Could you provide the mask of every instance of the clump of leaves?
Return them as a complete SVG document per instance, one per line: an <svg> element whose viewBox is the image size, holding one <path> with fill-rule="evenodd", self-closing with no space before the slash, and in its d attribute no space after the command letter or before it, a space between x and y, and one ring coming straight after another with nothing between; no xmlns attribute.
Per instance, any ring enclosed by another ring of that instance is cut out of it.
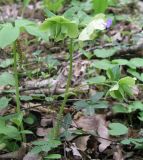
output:
<svg viewBox="0 0 143 160"><path fill-rule="evenodd" d="M125 78L121 78L112 88L111 87L109 91L110 95L114 98L121 99L126 99L127 96L132 96L134 95L133 90L134 85L135 87L135 80L137 79L130 77L123 77Z"/></svg>
<svg viewBox="0 0 143 160"><path fill-rule="evenodd" d="M64 0L43 0L44 9L45 8L47 8L49 10L54 12L54 13L59 11L63 6Z"/></svg>
<svg viewBox="0 0 143 160"><path fill-rule="evenodd" d="M76 38L78 33L78 28L76 24L75 22L74 24L74 22L67 19L62 16L57 16L53 17L46 19L43 23L40 28L42 28L40 29L47 32L47 37L49 37L55 40L55 41L59 41L65 39L65 37L74 38Z"/></svg>
<svg viewBox="0 0 143 160"><path fill-rule="evenodd" d="M47 32L47 36L55 40L56 41L64 40L65 38L69 38L71 39L69 47L70 59L70 67L68 75L67 86L66 84L66 89L63 102L60 108L60 111L59 111L57 124L54 129L54 138L58 138L59 134L59 132L61 125L63 113L66 102L67 101L69 88L71 83L72 71L73 51L74 51L73 44L73 43L72 39L77 37L78 35L78 25L72 21L71 21L67 19L62 16L56 16L45 20L43 23L40 27L40 29Z"/></svg>

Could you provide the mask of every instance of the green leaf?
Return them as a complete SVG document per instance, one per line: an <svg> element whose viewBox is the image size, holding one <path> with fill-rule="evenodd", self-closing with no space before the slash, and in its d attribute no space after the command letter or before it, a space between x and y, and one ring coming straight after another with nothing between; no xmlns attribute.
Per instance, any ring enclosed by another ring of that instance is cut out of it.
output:
<svg viewBox="0 0 143 160"><path fill-rule="evenodd" d="M8 136L10 138L17 138L15 137L19 136L19 132L16 127L9 125L5 126L0 126L0 134L2 134Z"/></svg>
<svg viewBox="0 0 143 160"><path fill-rule="evenodd" d="M92 102L97 102L98 101L103 97L104 93L105 92L96 92L96 94L91 96L90 99Z"/></svg>
<svg viewBox="0 0 143 160"><path fill-rule="evenodd" d="M80 100L82 101L78 101L74 103L75 108L79 110L83 109L88 107L90 105L84 100Z"/></svg>
<svg viewBox="0 0 143 160"><path fill-rule="evenodd" d="M130 145L131 143L135 145L135 149L143 149L143 138L128 138L130 139L126 139L120 142L125 145Z"/></svg>
<svg viewBox="0 0 143 160"><path fill-rule="evenodd" d="M92 64L91 63L91 67L94 67L99 69L108 70L108 69L113 67L117 65L115 64L110 64L112 63L108 60L104 59L102 60L94 60Z"/></svg>
<svg viewBox="0 0 143 160"><path fill-rule="evenodd" d="M23 101L31 101L33 98L30 96L20 96L20 99Z"/></svg>
<svg viewBox="0 0 143 160"><path fill-rule="evenodd" d="M10 100L11 99L5 98L7 97L3 97L1 98L0 99L0 110L6 108L7 107Z"/></svg>
<svg viewBox="0 0 143 160"><path fill-rule="evenodd" d="M12 122L18 126L16 127L20 127L21 124L23 119L23 113L21 112L19 113L11 119Z"/></svg>
<svg viewBox="0 0 143 160"><path fill-rule="evenodd" d="M128 112L133 112L137 110L143 111L143 103L139 101L134 101L134 102L129 105L128 104L127 110L128 108Z"/></svg>
<svg viewBox="0 0 143 160"><path fill-rule="evenodd" d="M13 43L19 36L20 32L18 27L13 27L12 24L8 23L4 24L6 25L3 25L3 27L0 31L0 48L4 48L9 45Z"/></svg>
<svg viewBox="0 0 143 160"><path fill-rule="evenodd" d="M50 11L57 12L62 8L64 0L43 0L44 6L46 8L50 10Z"/></svg>
<svg viewBox="0 0 143 160"><path fill-rule="evenodd" d="M125 106L121 104L117 104L112 107L113 113L129 113L126 106Z"/></svg>
<svg viewBox="0 0 143 160"><path fill-rule="evenodd" d="M129 61L125 59L114 59L116 60L112 60L112 62L113 64L126 65L130 62Z"/></svg>
<svg viewBox="0 0 143 160"><path fill-rule="evenodd" d="M128 77L121 78L119 81L119 85L123 86L122 85L134 86L135 84L135 80L136 82L135 78L134 78L127 76Z"/></svg>
<svg viewBox="0 0 143 160"><path fill-rule="evenodd" d="M90 85L97 84L101 84L105 82L106 81L106 77L104 76L95 76L97 77L93 77L85 81Z"/></svg>
<svg viewBox="0 0 143 160"><path fill-rule="evenodd" d="M96 15L92 21L82 30L80 34L78 39L80 40L78 41L86 41L95 39L97 36L97 31L100 31L98 30L102 31L106 29L106 22L105 15L103 14L98 14L100 15Z"/></svg>
<svg viewBox="0 0 143 160"><path fill-rule="evenodd" d="M5 59L7 60L3 60L0 64L1 69L2 68L6 68L13 64L13 59Z"/></svg>
<svg viewBox="0 0 143 160"><path fill-rule="evenodd" d="M94 55L97 57L102 58L107 58L113 55L114 55L117 50L117 48L113 47L115 48L105 49L97 49L94 51Z"/></svg>
<svg viewBox="0 0 143 160"><path fill-rule="evenodd" d="M47 36L49 36L51 38L57 40L55 41L59 41L65 39L67 37L72 38L76 38L78 35L78 28L77 24L67 19L62 16L56 16L54 17L53 17L46 19L40 27L42 31L47 31Z"/></svg>
<svg viewBox="0 0 143 160"><path fill-rule="evenodd" d="M24 0L23 3L25 7L27 7L31 0Z"/></svg>
<svg viewBox="0 0 143 160"><path fill-rule="evenodd" d="M70 113L66 114L66 116L64 118L63 124L63 128L66 130L68 130L72 122L72 117Z"/></svg>
<svg viewBox="0 0 143 160"><path fill-rule="evenodd" d="M113 136L119 136L124 135L128 133L128 128L124 125L120 123L110 123L109 126L110 130L109 128L109 134Z"/></svg>
<svg viewBox="0 0 143 160"><path fill-rule="evenodd" d="M4 86L8 85L15 86L15 81L13 75L7 72L3 72L0 76L0 86Z"/></svg>
<svg viewBox="0 0 143 160"><path fill-rule="evenodd" d="M116 84L111 88L109 90L110 95L114 98L118 98L121 99L126 97L124 96L133 96L133 86L135 86L135 78L129 77L123 77L125 78L121 78L117 83L118 84Z"/></svg>
<svg viewBox="0 0 143 160"><path fill-rule="evenodd" d="M23 121L26 123L31 125L35 123L34 122L38 121L37 120L36 116L32 114L30 114L26 117L24 117Z"/></svg>
<svg viewBox="0 0 143 160"><path fill-rule="evenodd" d="M136 67L143 67L143 58L134 58L129 61L130 64L135 66Z"/></svg>
<svg viewBox="0 0 143 160"><path fill-rule="evenodd" d="M141 73L141 74L134 69L129 69L126 71L135 77L139 80L143 82L143 73Z"/></svg>
<svg viewBox="0 0 143 160"><path fill-rule="evenodd" d="M48 160L53 159L55 160L56 159L61 159L61 155L59 154L51 154L47 156L43 159L50 159Z"/></svg>
<svg viewBox="0 0 143 160"><path fill-rule="evenodd" d="M118 81L121 75L120 71L120 67L118 65L112 68L109 68L106 73L109 79L113 81Z"/></svg>
<svg viewBox="0 0 143 160"><path fill-rule="evenodd" d="M141 121L143 121L143 111L139 113L138 119Z"/></svg>
<svg viewBox="0 0 143 160"><path fill-rule="evenodd" d="M93 8L95 12L95 14L102 13L104 13L108 6L108 0L92 0L93 4Z"/></svg>

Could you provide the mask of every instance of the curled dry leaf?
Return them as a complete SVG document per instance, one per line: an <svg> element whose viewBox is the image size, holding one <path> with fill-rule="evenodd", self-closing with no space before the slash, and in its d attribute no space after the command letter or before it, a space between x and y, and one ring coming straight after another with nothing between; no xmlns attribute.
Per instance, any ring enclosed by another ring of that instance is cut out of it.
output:
<svg viewBox="0 0 143 160"><path fill-rule="evenodd" d="M90 136L81 136L83 137L79 137L77 138L73 141L76 145L81 151L85 151L87 148L87 143L89 139Z"/></svg>
<svg viewBox="0 0 143 160"><path fill-rule="evenodd" d="M121 148L119 145L117 145L116 150L113 155L113 159L116 160L124 160Z"/></svg>
<svg viewBox="0 0 143 160"><path fill-rule="evenodd" d="M73 155L77 157L74 158L78 157L82 157L79 151L78 150L78 149L75 143L72 143L72 146L70 147L72 150Z"/></svg>
<svg viewBox="0 0 143 160"><path fill-rule="evenodd" d="M93 130L97 132L99 136L99 138L97 139L100 143L99 147L99 151L102 152L108 147L111 143L108 131L107 125L108 125L105 119L105 116L100 114L96 114L98 115L90 116L83 116L79 118L76 122L76 125L80 128L81 128L85 131L89 131Z"/></svg>
<svg viewBox="0 0 143 160"><path fill-rule="evenodd" d="M48 129L42 128L37 128L37 132L36 133L39 137L43 137L47 135L49 133L50 129L49 127Z"/></svg>

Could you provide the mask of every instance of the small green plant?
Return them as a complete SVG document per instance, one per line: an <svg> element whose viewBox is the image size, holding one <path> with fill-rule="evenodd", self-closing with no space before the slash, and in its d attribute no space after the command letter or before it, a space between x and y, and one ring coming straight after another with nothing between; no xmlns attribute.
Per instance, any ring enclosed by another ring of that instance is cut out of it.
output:
<svg viewBox="0 0 143 160"><path fill-rule="evenodd" d="M68 94L71 81L72 74L72 70L73 52L74 51L73 44L73 39L77 37L78 35L78 28L77 24L67 19L62 16L57 16L50 18L44 21L42 25L41 24L41 28L43 31L47 31L49 37L57 41L63 40L68 37L69 38L70 38L69 50L70 56L70 68L69 70L67 83L65 93L63 102L60 108L59 115L58 113L57 119L57 123L54 129L54 137L56 140L59 136L59 133L61 125L62 120L63 118L63 114L64 108L66 104L68 98Z"/></svg>
<svg viewBox="0 0 143 160"><path fill-rule="evenodd" d="M29 34L44 38L44 34L42 33L41 32L34 22L33 22L26 20L16 20L15 22L11 23L6 23L1 25L0 32L0 48L2 48L2 49L10 45L12 46L13 57L14 63L14 80L13 82L13 77L8 73L3 74L3 75L1 78L2 80L6 79L6 82L11 84L12 83L14 82L15 83L11 85L15 85L16 103L16 112L19 114L21 114L20 103L19 85L18 74L17 66L18 62L17 55L21 56L21 54L19 51L18 43L18 39L20 35L20 33L26 30ZM22 135L23 137L23 141L27 141L26 140L24 132ZM20 125L22 131L24 130L22 121ZM6 76L12 77L9 79L7 79L8 77ZM10 80L11 79L12 79L11 83Z"/></svg>

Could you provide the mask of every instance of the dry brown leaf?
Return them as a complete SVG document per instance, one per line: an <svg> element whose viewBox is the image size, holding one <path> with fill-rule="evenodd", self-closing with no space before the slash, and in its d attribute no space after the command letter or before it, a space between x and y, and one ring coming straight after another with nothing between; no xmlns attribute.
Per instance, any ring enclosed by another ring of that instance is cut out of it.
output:
<svg viewBox="0 0 143 160"><path fill-rule="evenodd" d="M116 152L114 152L113 157L114 160L124 160L121 148L119 145L116 147Z"/></svg>
<svg viewBox="0 0 143 160"><path fill-rule="evenodd" d="M0 159L10 159L23 160L23 158L26 152L26 146L27 148L26 143L22 143L22 145L19 149L19 150L12 152L0 155Z"/></svg>
<svg viewBox="0 0 143 160"><path fill-rule="evenodd" d="M79 151L78 150L78 149L75 143L72 143L72 146L70 147L72 150L73 155L77 157L82 157Z"/></svg>
<svg viewBox="0 0 143 160"><path fill-rule="evenodd" d="M99 151L102 152L109 146L110 146L111 143L112 142L106 139L110 139L107 126L107 123L105 119L105 116L101 115L97 115L96 118L98 122L98 127L97 132L100 137L101 137L103 138L98 138L98 140L100 143L99 147Z"/></svg>
<svg viewBox="0 0 143 160"><path fill-rule="evenodd" d="M109 139L109 135L107 125L108 125L105 119L105 116L100 114L96 114L98 115L90 116L83 116L79 118L76 122L76 125L80 128L81 128L85 131L89 131L93 130L97 132L100 138L96 139L100 142L99 148L99 151L102 152L111 144L111 141L107 139Z"/></svg>
<svg viewBox="0 0 143 160"><path fill-rule="evenodd" d="M73 141L76 145L81 151L85 151L87 148L87 143L89 139L90 136L81 136L83 137L79 137L77 138Z"/></svg>
<svg viewBox="0 0 143 160"><path fill-rule="evenodd" d="M51 129L49 127L48 129L42 128L37 128L36 134L41 137L46 136Z"/></svg>
<svg viewBox="0 0 143 160"><path fill-rule="evenodd" d="M28 153L24 156L23 160L42 160L42 157L40 155L29 152L30 153Z"/></svg>

